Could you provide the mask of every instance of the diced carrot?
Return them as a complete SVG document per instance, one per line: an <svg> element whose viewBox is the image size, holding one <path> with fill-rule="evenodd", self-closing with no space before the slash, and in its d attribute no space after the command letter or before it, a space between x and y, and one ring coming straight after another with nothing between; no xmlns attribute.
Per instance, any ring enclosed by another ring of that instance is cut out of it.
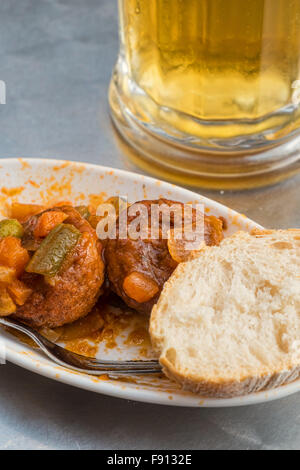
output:
<svg viewBox="0 0 300 470"><path fill-rule="evenodd" d="M34 236L37 238L41 237L45 237L58 225L68 218L68 216L64 213L60 211L50 211L42 214L39 218L36 226L34 232Z"/></svg>
<svg viewBox="0 0 300 470"><path fill-rule="evenodd" d="M0 240L0 265L15 269L18 278L23 272L30 259L28 252L25 248L22 247L20 239L13 237L7 237Z"/></svg>
<svg viewBox="0 0 300 470"><path fill-rule="evenodd" d="M22 282L19 280L15 279L12 283L7 286L8 293L9 293L13 300L17 305L24 305L27 300L33 291L29 288Z"/></svg>
<svg viewBox="0 0 300 470"><path fill-rule="evenodd" d="M12 268L4 266L0 266L0 283L7 284L9 284L15 280L16 276L16 271Z"/></svg>
<svg viewBox="0 0 300 470"><path fill-rule="evenodd" d="M4 286L0 286L0 317L2 317L10 315L16 311L16 306L8 293L6 288Z"/></svg>
<svg viewBox="0 0 300 470"><path fill-rule="evenodd" d="M39 213L46 209L45 208L45 207L40 205L32 204L25 204L14 202L16 203L12 203L10 210L10 217L16 219L20 221L24 221L26 219L31 216Z"/></svg>
<svg viewBox="0 0 300 470"><path fill-rule="evenodd" d="M123 288L127 296L139 303L147 302L153 298L159 291L159 288L156 282L147 276L141 273L137 272L133 272L127 276L124 280L123 284Z"/></svg>

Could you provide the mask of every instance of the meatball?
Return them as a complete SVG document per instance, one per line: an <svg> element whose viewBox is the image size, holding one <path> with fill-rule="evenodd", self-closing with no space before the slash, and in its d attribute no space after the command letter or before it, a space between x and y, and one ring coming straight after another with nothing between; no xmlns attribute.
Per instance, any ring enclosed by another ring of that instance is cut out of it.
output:
<svg viewBox="0 0 300 470"><path fill-rule="evenodd" d="M56 209L64 212L68 217L65 222L75 226L82 234L76 246L66 257L60 270L56 276L47 280L41 275L28 273L24 273L21 280L34 291L24 305L18 307L15 316L24 322L35 327L44 327L55 328L74 321L87 315L96 303L104 280L104 264L102 258L102 245L98 239L95 231L85 219L71 206L64 206ZM29 244L34 239L33 232L39 216L33 216L24 224L25 232L24 243Z"/></svg>
<svg viewBox="0 0 300 470"><path fill-rule="evenodd" d="M182 203L162 199L155 201L141 201L147 210L149 233L149 238L143 238L133 239L128 237L125 239L120 238L118 225L115 239L108 239L105 244L105 248L104 252L108 277L110 284L112 290L122 298L127 305L141 313L150 313L154 304L156 303L162 290L164 284L169 278L178 264L171 256L168 247L168 241L162 235L162 220L159 221L159 238L154 240L150 238L151 216L151 204L158 204L160 207L163 203L169 206ZM223 222L215 217L211 216L205 216L204 225L205 244L210 245L218 245L223 238ZM171 213L170 229L174 227L174 214ZM129 225L137 216L128 216L128 208L127 213Z"/></svg>

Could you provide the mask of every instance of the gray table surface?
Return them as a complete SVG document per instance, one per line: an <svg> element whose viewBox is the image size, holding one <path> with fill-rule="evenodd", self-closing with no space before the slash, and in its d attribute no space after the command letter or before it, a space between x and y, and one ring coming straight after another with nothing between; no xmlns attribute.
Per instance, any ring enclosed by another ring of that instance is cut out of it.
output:
<svg viewBox="0 0 300 470"><path fill-rule="evenodd" d="M70 159L96 163L122 168L129 167L116 140L108 115L107 88L118 48L117 25L117 0L0 0L0 79L5 81L7 86L7 105L0 105L0 157L41 157ZM51 381L12 365L0 366L0 449L186 449L300 449L300 394L276 402L250 407L231 409L191 409L166 407L130 402L94 394ZM300 227L299 194L300 175L291 180L271 188L241 193L200 191L244 213L267 227Z"/></svg>

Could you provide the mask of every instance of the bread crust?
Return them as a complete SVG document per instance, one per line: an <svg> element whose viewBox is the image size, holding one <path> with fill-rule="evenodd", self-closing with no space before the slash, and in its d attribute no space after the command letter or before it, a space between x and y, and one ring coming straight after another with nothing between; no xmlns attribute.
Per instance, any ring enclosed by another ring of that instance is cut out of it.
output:
<svg viewBox="0 0 300 470"><path fill-rule="evenodd" d="M165 375L170 379L178 383L185 391L191 391L204 397L217 398L231 398L239 396L244 396L253 393L270 390L290 383L300 378L300 365L290 364L290 366L283 368L283 364L278 364L278 370L262 370L257 376L245 376L238 380L227 380L218 378L214 381L208 378L190 374L175 366L162 352L163 346L159 331L160 299L151 312L150 334L153 348L157 353ZM297 241L299 235L299 249L300 247L300 229L292 229L283 231L269 230L255 230L250 234L254 237L259 238L269 237L284 232L296 236ZM164 286L163 296L166 297L171 289L173 284L178 282L185 270L186 263L182 263L176 269L171 277ZM231 238L243 237L244 232L238 232ZM205 250L210 249L208 246Z"/></svg>
<svg viewBox="0 0 300 470"><path fill-rule="evenodd" d="M164 357L160 357L160 362L163 367L163 371L168 378L176 382L181 386L183 390L191 391L204 397L215 398L231 398L269 390L288 384L297 380L300 376L300 366L298 366L286 371L263 375L260 377L248 377L240 381L233 381L215 382L200 378L196 378L189 375L186 376L175 369L173 365Z"/></svg>

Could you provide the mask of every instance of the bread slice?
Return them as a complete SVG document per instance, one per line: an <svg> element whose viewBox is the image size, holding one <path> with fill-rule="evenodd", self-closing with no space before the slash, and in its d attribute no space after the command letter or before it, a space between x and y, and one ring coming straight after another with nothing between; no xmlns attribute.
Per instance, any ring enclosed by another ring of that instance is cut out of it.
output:
<svg viewBox="0 0 300 470"><path fill-rule="evenodd" d="M165 286L160 298L151 315L150 332L154 349L158 353L166 375L187 389L207 397L233 397L273 388L296 380L300 375L300 230L258 231L252 234L240 232L222 242L219 247L206 247L198 258L179 265Z"/></svg>

